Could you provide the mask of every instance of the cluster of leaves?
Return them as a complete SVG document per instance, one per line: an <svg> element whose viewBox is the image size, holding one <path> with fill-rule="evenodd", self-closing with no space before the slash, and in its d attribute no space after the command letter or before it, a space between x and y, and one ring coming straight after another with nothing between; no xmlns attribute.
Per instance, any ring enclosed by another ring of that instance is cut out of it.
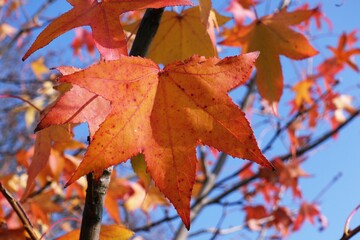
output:
<svg viewBox="0 0 360 240"><path fill-rule="evenodd" d="M327 138L323 137L311 141L312 133L306 130L316 129L320 119L327 119L333 128L326 136L334 136L339 128L349 121L346 115L355 116L360 112L352 106L351 97L335 91L337 75L347 66L358 72L358 67L352 57L360 53L355 32L341 34L337 47L329 47L334 56L322 60L311 74L306 75L292 86L294 96L291 101L290 120L279 124L277 131L262 152L267 152L282 133L288 132L289 153L267 160L258 146L246 116L228 96L228 91L247 83L248 93L244 98L243 110L253 111L256 107L250 100L255 96L262 101L262 113L278 116L278 105L284 90L284 80L280 55L296 61L315 56L318 52L311 44L306 36L314 20L318 29L324 21L331 27L331 22L322 13L320 7L311 9L305 5L291 11L284 7L267 16L257 17L253 9L261 2L249 0L231 0L227 10L233 14L234 24L226 24L231 18L222 16L214 9L210 0L201 0L197 7L187 0L135 0L131 2L119 0L98 1L94 0L68 1L72 6L71 10L54 19L39 35L24 56L23 60L61 35L76 28L76 35L71 45L75 55L83 57L79 52L84 46L91 55L97 48L101 59L86 69L64 66L55 68L61 73L54 91L42 91L49 96L40 102L39 108L57 96L57 100L43 110L36 131L34 146L17 152L16 158L25 173L0 177L12 194L21 197L21 203L27 215L41 234L57 228L62 232L70 232L59 239L76 238L80 220L78 207L84 205L86 185L81 177L92 172L98 180L104 169L130 160L136 181L125 177L117 171L113 171L104 204L113 225L102 227L101 239L119 237L128 238L132 233L128 229L145 230L171 219L166 216L156 224L150 217L155 206L169 206L169 200L188 229L197 212L193 209L215 203L223 204L222 198L240 188L242 209L245 213L245 225L250 230L275 229L274 237L285 236L300 229L305 220L314 224L317 217L325 227L326 221L316 202L307 202L302 196L298 180L309 175L299 167L306 159L303 155ZM147 58L127 56L142 17L143 9L179 6L190 6L177 11L164 11L159 28L149 48ZM210 165L220 166L226 154L253 161L264 167L260 168L251 163L244 163L235 173L225 178L240 181L215 198L206 201L207 195L227 182L212 182L211 177L217 177L217 167L209 174ZM8 238L24 236L23 224L7 204L6 197L0 197L0 220L5 224L0 233L7 234ZM89 130L89 147L73 138L73 127L87 121ZM31 62L31 68L38 80L49 74L42 57ZM149 223L143 227L131 222L127 213L139 210L147 215ZM218 59L220 47L233 46L240 47L243 55ZM299 207L295 211L282 204L282 199L288 188L292 191L292 197L299 200ZM14 36L16 29L3 22L1 39ZM28 127L34 122L36 111L31 107L27 109ZM9 13L16 10L15 1L3 3ZM209 150L199 149L200 157L196 157L196 147L200 144L217 148ZM56 220L52 213L62 212L61 227ZM256 75L251 78L252 68L256 66ZM67 188L61 191L59 186L65 183ZM254 204L261 197L265 203ZM119 202L125 212L125 217L120 211ZM255 83L260 97L253 91ZM89 26L91 31L76 27ZM162 70L157 64L165 65ZM48 204L42 204L49 198Z"/></svg>

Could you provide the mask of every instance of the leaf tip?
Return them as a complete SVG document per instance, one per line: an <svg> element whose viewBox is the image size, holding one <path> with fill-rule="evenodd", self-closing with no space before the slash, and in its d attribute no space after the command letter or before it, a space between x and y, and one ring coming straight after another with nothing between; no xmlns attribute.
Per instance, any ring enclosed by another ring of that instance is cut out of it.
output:
<svg viewBox="0 0 360 240"><path fill-rule="evenodd" d="M273 113L276 117L279 117L278 108L278 102L272 102L271 104L271 108Z"/></svg>
<svg viewBox="0 0 360 240"><path fill-rule="evenodd" d="M76 180L80 178L77 176L77 171L75 171L67 182L65 183L64 188L66 188L76 181Z"/></svg>
<svg viewBox="0 0 360 240"><path fill-rule="evenodd" d="M248 54L255 58L256 59L259 57L260 53L260 51L255 51L251 52L246 54Z"/></svg>
<svg viewBox="0 0 360 240"><path fill-rule="evenodd" d="M22 61L24 61L31 55L30 48L24 55L22 58Z"/></svg>
<svg viewBox="0 0 360 240"><path fill-rule="evenodd" d="M39 125L41 124L38 124L34 130L34 133L36 133L41 130L41 127Z"/></svg>
<svg viewBox="0 0 360 240"><path fill-rule="evenodd" d="M71 179L67 182L66 182L63 188L65 189L66 188L73 183L69 181L71 181Z"/></svg>

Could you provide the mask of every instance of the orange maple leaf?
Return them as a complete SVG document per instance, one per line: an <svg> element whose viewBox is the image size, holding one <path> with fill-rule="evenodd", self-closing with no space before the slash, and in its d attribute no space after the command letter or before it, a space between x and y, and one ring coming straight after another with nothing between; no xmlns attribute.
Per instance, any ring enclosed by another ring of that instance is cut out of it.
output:
<svg viewBox="0 0 360 240"><path fill-rule="evenodd" d="M89 92L87 89L74 85L71 89L60 96L56 102L45 110L41 120L35 130L36 131L50 126L53 124L57 124L76 123L87 122L89 125L90 136L92 137L98 129L100 124L103 122L110 111L110 102L99 95ZM56 69L64 75L68 75L81 70L73 67L60 67Z"/></svg>
<svg viewBox="0 0 360 240"><path fill-rule="evenodd" d="M298 215L295 220L293 228L293 231L296 231L300 229L303 224L305 220L307 220L312 224L314 225L315 223L314 218L317 217L321 218L322 217L319 208L316 204L312 203L303 202L300 207Z"/></svg>
<svg viewBox="0 0 360 240"><path fill-rule="evenodd" d="M360 55L360 48L353 48L353 44L357 41L356 30L348 34L344 33L340 36L338 44L336 48L330 46L328 47L332 52L334 56L325 60L323 63L318 66L319 73L316 77L324 77L326 86L329 90L336 82L335 75L343 69L347 65L352 69L357 72L359 72L359 68L356 64L353 59L354 55Z"/></svg>
<svg viewBox="0 0 360 240"><path fill-rule="evenodd" d="M34 152L31 163L28 170L28 174L27 185L23 195L21 199L25 199L33 188L35 187L35 182L36 178L41 171L45 168L49 160L49 155L50 157L51 150L53 143L60 142L67 142L71 140L72 136L72 132L68 132L68 126L64 125L53 125L48 128L43 130L36 133L35 145Z"/></svg>
<svg viewBox="0 0 360 240"><path fill-rule="evenodd" d="M127 51L126 38L123 32L119 17L122 13L133 10L139 10L149 8L159 8L167 6L182 5L193 5L189 0L134 0L130 1L126 0L105 0L101 1L93 0L67 0L73 7L71 10L65 13L50 23L40 34L30 48L24 55L23 60L29 57L32 53L48 44L57 37L68 31L77 27L89 25L92 30L94 40L97 48L104 59L110 60L119 58L121 54L127 55Z"/></svg>
<svg viewBox="0 0 360 240"><path fill-rule="evenodd" d="M232 46L241 46L244 53L255 51L260 51L260 55L256 62L257 73L256 80L260 95L271 103L278 102L282 94L283 86L283 76L279 56L283 55L292 59L298 60L313 56L318 53L309 43L305 36L291 29L290 26L294 26L308 19L313 15L315 10L300 10L292 12L287 12L285 8L277 13L263 17L255 21L250 25L239 28L235 28L224 33L225 40L221 44Z"/></svg>
<svg viewBox="0 0 360 240"><path fill-rule="evenodd" d="M115 61L102 61L85 70L61 77L58 81L76 84L111 101L111 111L96 133L82 162L67 184L67 186L80 177L92 171L96 171L125 161L140 152L144 154L148 170L158 187L173 204L186 226L190 227L190 201L192 189L195 181L197 161L195 151L196 144L207 144L236 157L248 159L256 162L265 167L272 167L271 163L264 157L258 147L251 128L243 113L228 97L227 92L245 82L249 76L258 53L250 53L244 55L226 58L222 60L215 58L206 59L203 57L195 56L183 62L178 62L167 65L163 71L151 60L135 57L128 57L124 56Z"/></svg>

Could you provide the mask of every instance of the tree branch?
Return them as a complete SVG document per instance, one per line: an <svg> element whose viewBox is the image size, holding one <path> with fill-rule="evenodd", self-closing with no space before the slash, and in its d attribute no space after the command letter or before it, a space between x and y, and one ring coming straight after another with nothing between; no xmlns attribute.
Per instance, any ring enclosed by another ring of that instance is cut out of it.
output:
<svg viewBox="0 0 360 240"><path fill-rule="evenodd" d="M351 114L349 118L338 126L330 131L326 133L314 141L310 144L304 147L297 150L295 154L296 156L300 156L307 152L308 151L316 147L322 143L327 140L335 134L337 133L343 128L347 125L360 114L360 108L359 108ZM290 153L277 157L280 159L284 161L292 157L294 155L291 153Z"/></svg>
<svg viewBox="0 0 360 240"><path fill-rule="evenodd" d="M24 228L29 235L32 240L37 240L39 239L34 230L34 228L26 214L21 205L5 188L0 181L0 191L2 194L7 200L17 215L20 219L24 227Z"/></svg>
<svg viewBox="0 0 360 240"><path fill-rule="evenodd" d="M47 0L44 4L39 7L39 9L35 12L31 18L32 23L27 22L29 23L27 24L30 25L30 27L26 26L22 28L16 33L14 37L13 36L10 42L9 42L4 46L0 48L0 56L1 56L7 51L12 48L12 47L23 34L27 33L32 30L35 29L42 27L44 25L38 26L31 26L35 21L35 19L37 19L41 13L45 11L52 3L56 1L57 0Z"/></svg>
<svg viewBox="0 0 360 240"><path fill-rule="evenodd" d="M87 175L88 186L86 192L85 205L82 220L80 235L80 240L95 240L99 239L100 233L104 199L108 188L113 167L108 167L110 168L104 170L103 173L99 179L94 179L93 172Z"/></svg>
<svg viewBox="0 0 360 240"><path fill-rule="evenodd" d="M326 91L317 98L312 105L305 109L298 111L286 124L281 127L277 128L277 130L272 137L268 142L264 148L262 150L263 154L264 153L271 149L271 148L275 141L280 135L280 134L286 130L300 117L307 113L315 107L319 101L323 99L328 96L328 95L331 91L329 90L327 91Z"/></svg>
<svg viewBox="0 0 360 240"><path fill-rule="evenodd" d="M129 55L132 56L138 56L145 57L147 54L148 49L152 40L156 33L158 29L162 15L164 11L164 7L159 9L147 9L142 20L134 41L132 48Z"/></svg>
<svg viewBox="0 0 360 240"><path fill-rule="evenodd" d="M352 218L355 214L360 208L360 205L358 205L350 214L346 221L344 229L344 233L340 240L347 240L351 238L357 234L359 231L360 233L360 225L355 228L356 229L350 230L349 229L350 222Z"/></svg>

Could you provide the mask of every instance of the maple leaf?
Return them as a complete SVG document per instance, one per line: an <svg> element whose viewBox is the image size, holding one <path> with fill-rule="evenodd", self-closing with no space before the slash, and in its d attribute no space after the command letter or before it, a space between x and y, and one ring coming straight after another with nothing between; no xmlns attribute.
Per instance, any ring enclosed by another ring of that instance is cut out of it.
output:
<svg viewBox="0 0 360 240"><path fill-rule="evenodd" d="M315 223L314 218L317 217L322 217L319 209L317 205L316 204L312 204L305 202L303 202L300 207L300 209L297 218L296 218L294 223L293 230L296 231L300 229L305 220L307 220L312 224L314 225Z"/></svg>
<svg viewBox="0 0 360 240"><path fill-rule="evenodd" d="M131 164L134 171L141 181L145 188L147 188L150 186L151 182L151 178L150 174L146 171L146 164L145 159L143 154L139 154L131 158Z"/></svg>
<svg viewBox="0 0 360 240"><path fill-rule="evenodd" d="M122 13L133 10L139 10L149 8L159 8L167 6L182 5L193 5L189 0L134 0L130 1L126 0L105 0L101 1L93 0L67 0L73 7L71 10L65 13L54 20L42 31L30 48L24 55L23 60L29 57L32 53L48 44L54 39L68 31L77 27L89 25L91 27L94 40L97 48L104 59L110 60L119 58L121 54L127 55L127 48L126 39L121 26L119 18Z"/></svg>
<svg viewBox="0 0 360 240"><path fill-rule="evenodd" d="M31 63L30 65L32 70L36 77L36 78L41 79L43 74L47 74L49 71L49 69L45 66L44 62L44 58L42 57L39 58Z"/></svg>
<svg viewBox="0 0 360 240"><path fill-rule="evenodd" d="M360 48L353 48L353 44L357 41L356 35L355 37L356 32L354 31L348 34L343 33L339 39L338 46L335 48L330 46L328 47L332 52L334 56L325 60L325 61L318 66L318 70L319 72L318 77L324 77L326 86L329 90L336 82L335 75L343 69L346 65L355 71L359 73L359 69L353 59L354 55L360 55Z"/></svg>
<svg viewBox="0 0 360 240"><path fill-rule="evenodd" d="M278 207L277 209L273 211L272 215L274 218L273 222L272 223L277 230L284 236L288 235L289 233L289 228L292 223L293 225L293 220L291 216L291 213L289 209L285 207Z"/></svg>
<svg viewBox="0 0 360 240"><path fill-rule="evenodd" d="M305 79L295 84L292 89L296 94L295 99L294 101L296 106L299 108L302 104L306 103L308 104L312 104L313 100L310 93L311 93L311 89L314 84L314 82L310 79Z"/></svg>
<svg viewBox="0 0 360 240"><path fill-rule="evenodd" d="M131 238L134 234L134 233L125 227L121 225L102 225L100 230L100 234L99 238L103 240L111 240L115 239L120 240L127 240ZM78 240L80 235L80 229L76 229L56 239L59 240Z"/></svg>
<svg viewBox="0 0 360 240"><path fill-rule="evenodd" d="M287 12L285 8L277 13L260 18L262 19L255 20L252 24L224 32L225 39L221 44L232 46L241 46L244 53L255 51L260 51L260 55L256 62L257 73L256 78L257 86L262 97L269 101L272 104L278 102L282 94L283 86L283 76L279 56L282 55L292 59L298 60L313 56L318 53L309 43L307 39L301 34L291 29L290 27L298 24L308 19L313 15L315 10L300 10L292 12Z"/></svg>
<svg viewBox="0 0 360 240"><path fill-rule="evenodd" d="M330 31L332 31L333 27L331 20L324 15L321 4L319 4L314 10L313 19L315 20L315 24L317 29L321 29L322 27L322 21L323 21L327 24ZM306 19L302 24L297 27L303 31L304 31L310 27L310 19ZM309 4L310 3L305 3L305 4L296 9L297 10L305 10L310 9Z"/></svg>
<svg viewBox="0 0 360 240"><path fill-rule="evenodd" d="M305 161L303 160L293 160L286 164L284 164L281 160L277 161L278 166L280 165L282 167L278 167L279 172L279 183L280 183L286 188L291 188L293 193L293 196L301 198L302 194L300 189L298 185L299 178L304 177L309 177L310 175L303 170L300 166L300 164Z"/></svg>
<svg viewBox="0 0 360 240"><path fill-rule="evenodd" d="M212 10L212 1L210 0L199 0L199 7L201 15L201 20L203 24L207 25L211 10Z"/></svg>
<svg viewBox="0 0 360 240"><path fill-rule="evenodd" d="M260 231L262 228L263 223L260 221L258 220L261 220L269 216L269 215L266 210L266 208L262 205L258 205L254 206L247 206L242 209L246 212L246 218L245 220L250 230L255 231Z"/></svg>
<svg viewBox="0 0 360 240"><path fill-rule="evenodd" d="M40 122L36 128L35 131L48 127L54 124L78 123L87 122L89 125L90 136L92 137L98 129L99 125L104 121L110 110L110 102L100 96L90 92L87 90L78 86L74 85L71 89L63 93L54 104L50 105L45 111ZM58 69L64 76L81 70L73 67L59 67Z"/></svg>
<svg viewBox="0 0 360 240"><path fill-rule="evenodd" d="M120 213L117 200L123 200L127 199L134 194L134 189L129 185L131 184L128 180L119 178L116 178L116 172L115 170L112 172L110 184L106 195L104 201L104 206L106 209L109 215L115 222L116 223L120 223L121 221L120 217Z"/></svg>
<svg viewBox="0 0 360 240"><path fill-rule="evenodd" d="M334 48L330 46L328 47L333 53L335 58L339 64L346 64L355 71L359 72L359 70L358 66L354 63L352 59L352 55L359 54L360 54L360 48L355 48L347 50L345 50L346 46L349 45L351 46L352 37L351 34L347 35L348 34L343 33L340 38L339 41L337 48Z"/></svg>
<svg viewBox="0 0 360 240"><path fill-rule="evenodd" d="M155 185L151 185L146 189L138 183L134 182L136 183L130 183L132 188L134 192L124 203L124 207L129 211L134 211L138 209L143 209L144 213L148 213L150 209L154 208L157 205L162 205L166 206L169 205L168 201L166 200L164 196Z"/></svg>
<svg viewBox="0 0 360 240"><path fill-rule="evenodd" d="M75 37L72 42L71 45L72 49L73 47L73 52L75 56L79 56L81 57L80 49L84 46L86 46L87 51L91 54L94 54L95 44L94 40L90 32L84 29L78 28L79 29L75 29Z"/></svg>
<svg viewBox="0 0 360 240"><path fill-rule="evenodd" d="M227 6L226 11L230 12L233 14L235 22L238 26L242 26L246 18L253 19L251 20L255 19L255 15L254 12L249 9L250 6L247 7L242 5L238 0L231 0L228 7Z"/></svg>
<svg viewBox="0 0 360 240"><path fill-rule="evenodd" d="M163 71L151 60L134 57L124 57L115 61L102 61L84 70L60 77L59 81L78 85L111 101L111 111L94 136L83 161L67 184L68 185L87 173L105 168L125 161L139 153L144 153L148 171L158 187L173 204L187 227L190 225L190 198L195 179L197 162L195 151L196 144L204 144L212 146L233 156L252 160L265 167L273 167L259 150L250 126L243 113L230 99L227 92L245 82L249 76L258 53L251 53L243 55L221 59L213 58L207 59L203 57L195 56L183 62L178 62L167 65Z"/></svg>
<svg viewBox="0 0 360 240"><path fill-rule="evenodd" d="M158 63L167 64L171 62L188 58L195 54L206 56L206 57L217 56L217 52L213 44L213 40L209 34L207 34L208 30L207 25L208 22L212 24L211 19L204 24L201 19L200 7L194 7L185 10L180 13L167 11L163 14L159 28L149 48L148 57ZM217 14L216 18L219 22L219 26L225 24L228 19ZM210 11L209 16L214 18L214 13Z"/></svg>
<svg viewBox="0 0 360 240"><path fill-rule="evenodd" d="M35 185L36 176L44 169L49 159L51 149L53 142L60 142L69 141L72 137L72 133L68 131L67 126L63 125L54 125L36 133L35 146L33 158L28 170L28 174L27 185L24 193L22 199L26 198Z"/></svg>

